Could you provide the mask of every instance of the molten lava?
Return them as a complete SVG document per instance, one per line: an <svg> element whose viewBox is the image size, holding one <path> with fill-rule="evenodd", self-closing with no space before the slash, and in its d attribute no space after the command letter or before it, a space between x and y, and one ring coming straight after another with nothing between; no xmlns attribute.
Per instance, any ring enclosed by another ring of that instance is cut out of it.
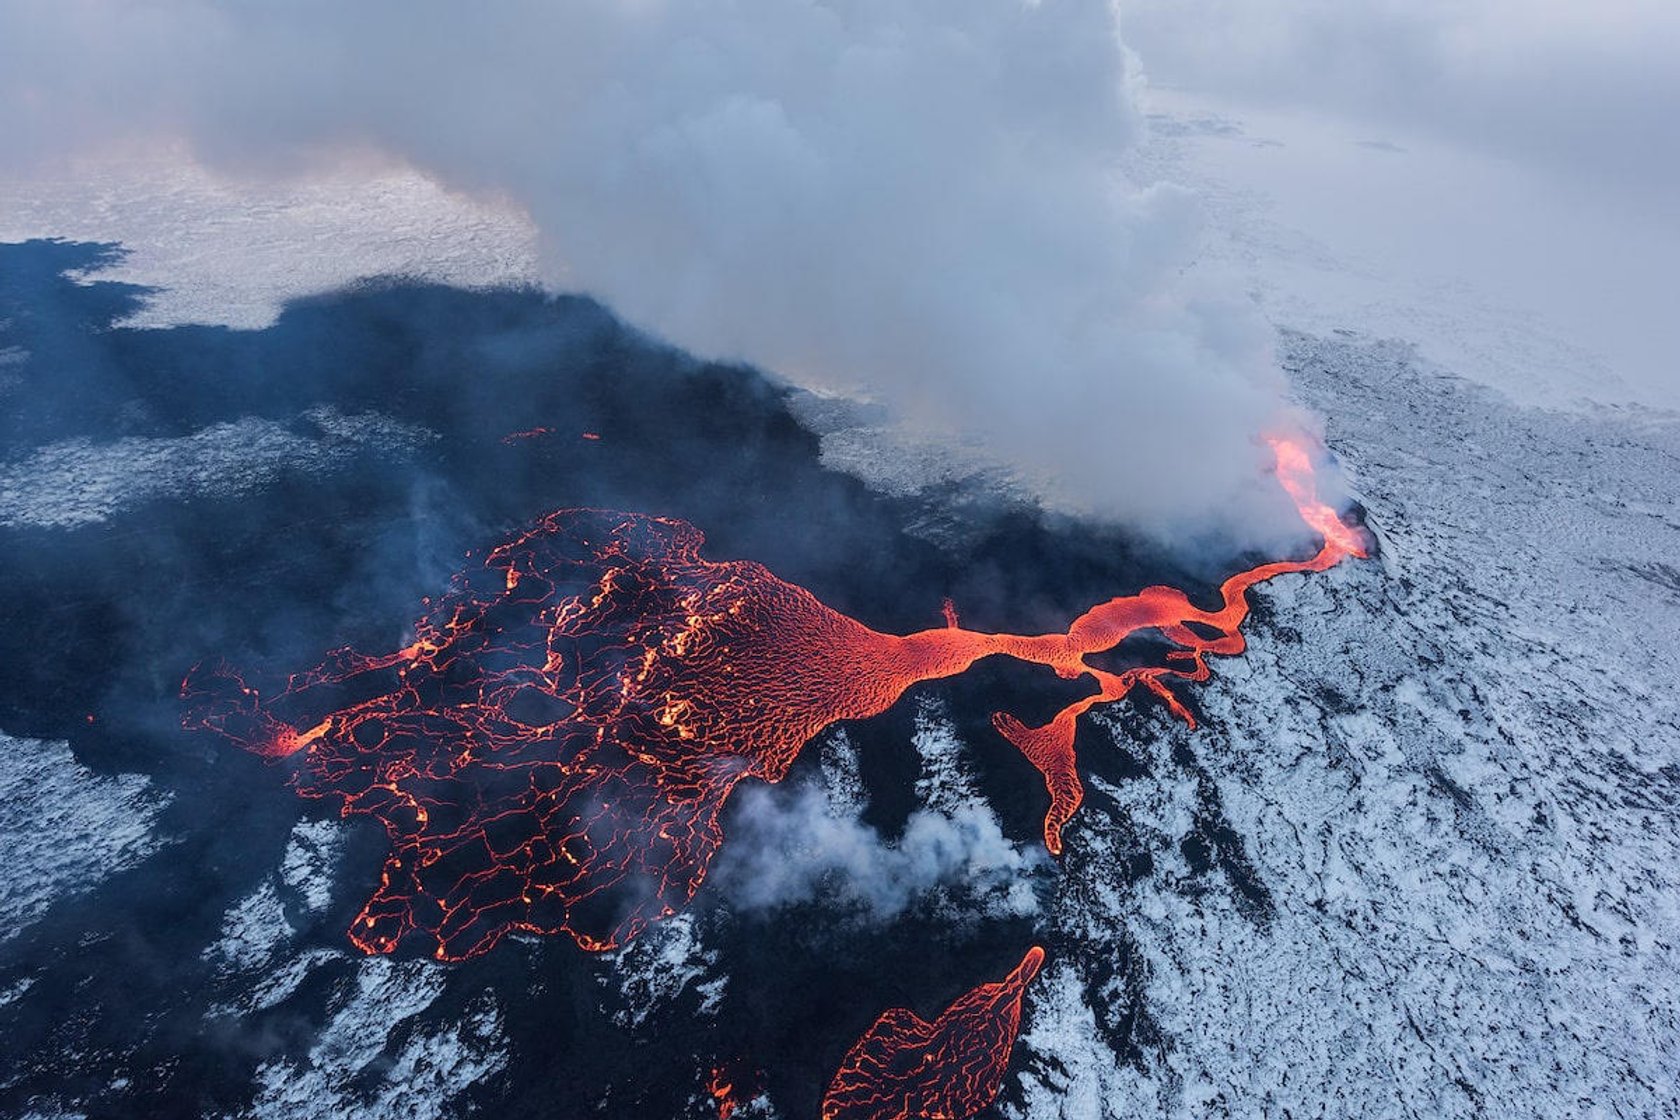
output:
<svg viewBox="0 0 1680 1120"><path fill-rule="evenodd" d="M718 1111L718 1120L730 1120L741 1107L752 1100L753 1093L748 1084L746 1070L741 1062L723 1064L713 1068L707 1080L706 1089Z"/></svg>
<svg viewBox="0 0 1680 1120"><path fill-rule="evenodd" d="M960 997L930 1024L905 1007L885 1011L847 1053L820 1106L822 1120L904 1120L908 1118L945 1118L963 1120L985 1109L997 1097L1018 1032L1023 994L1042 966L1045 951L1034 945L1005 980L983 984Z"/></svg>
<svg viewBox="0 0 1680 1120"><path fill-rule="evenodd" d="M340 798L342 814L369 814L384 823L392 847L379 884L348 933L362 951L384 953L411 939L442 960L462 959L486 951L510 931L565 932L586 950L612 949L693 898L723 837L718 819L730 791L745 777L778 782L809 738L834 722L878 715L918 682L951 676L996 653L1049 666L1068 680L1089 675L1098 688L1038 728L998 712L993 725L1042 773L1050 795L1043 836L1052 853L1083 795L1072 748L1077 717L1142 685L1193 724L1168 682L1206 680L1209 656L1241 653L1248 589L1283 573L1320 571L1364 551L1359 534L1315 497L1309 457L1298 445L1275 440L1278 477L1324 545L1310 560L1268 563L1226 579L1215 610L1201 610L1176 588L1157 586L1092 607L1064 633L1025 636L965 631L948 603L944 627L901 636L875 632L752 562L703 560L701 533L685 521L575 509L549 514L466 570L415 625L415 640L391 654L368 656L344 648L279 687L258 690L227 666L199 667L183 684L187 726L213 730L265 757L302 756L292 782L303 796ZM1148 629L1176 644L1166 664L1108 672L1085 661Z"/></svg>

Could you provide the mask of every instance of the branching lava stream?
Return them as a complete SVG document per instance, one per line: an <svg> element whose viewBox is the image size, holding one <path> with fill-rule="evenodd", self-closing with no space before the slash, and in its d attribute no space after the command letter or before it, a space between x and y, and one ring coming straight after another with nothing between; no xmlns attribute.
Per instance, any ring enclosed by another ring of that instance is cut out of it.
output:
<svg viewBox="0 0 1680 1120"><path fill-rule="evenodd" d="M410 940L443 961L486 952L509 932L566 933L587 951L616 947L691 900L723 838L719 818L730 791L744 778L779 781L806 742L833 722L876 716L916 683L959 674L984 656L1003 655L1049 666L1065 678L1091 677L1098 689L1037 728L998 712L993 725L1042 773L1050 796L1043 839L1053 854L1083 795L1073 750L1076 719L1089 708L1146 687L1189 722L1169 683L1206 680L1209 656L1242 653L1248 589L1284 573L1320 571L1364 551L1360 534L1315 497L1310 458L1298 444L1273 441L1279 479L1324 544L1310 560L1267 563L1226 579L1217 609L1200 610L1178 589L1156 586L1093 606L1062 634L989 634L963 629L949 607L946 626L901 636L875 632L752 562L703 560L701 532L682 520L571 509L546 516L469 567L415 624L415 640L393 653L369 656L344 648L278 686L257 688L226 665L200 665L183 683L187 727L210 729L265 757L299 756L292 782L303 796L339 798L342 814L369 814L384 823L392 847L376 888L348 934L365 953L385 953ZM1174 643L1166 665L1105 672L1085 660L1146 629Z"/></svg>
<svg viewBox="0 0 1680 1120"><path fill-rule="evenodd" d="M1194 725L1170 682L1206 680L1209 656L1241 654L1250 588L1284 573L1320 571L1365 551L1361 534L1316 497L1309 455L1297 443L1273 440L1278 479L1323 543L1311 559L1265 563L1225 579L1217 609L1198 609L1180 589L1156 585L1091 607L1062 634L990 634L964 629L948 599L944 627L901 636L876 632L752 562L703 560L701 532L679 520L593 510L555 511L482 557L415 624L415 640L392 653L371 656L340 648L315 667L260 691L227 665L198 666L182 684L186 726L214 731L264 757L300 757L291 781L304 797L338 797L342 815L369 814L384 823L391 847L377 887L350 927L349 939L366 953L386 953L413 941L442 961L483 954L509 932L566 933L584 950L610 950L691 900L723 838L719 814L741 779L781 780L806 742L831 723L881 714L915 683L957 675L985 656L1001 655L1048 666L1065 679L1092 678L1097 689L1035 728L1002 711L992 723L1042 774L1050 797L1042 837L1052 854L1084 795L1073 750L1078 716L1143 686ZM1022 999L1045 954L1034 946L1008 978L970 990L930 1024L903 1007L887 1010L848 1052L822 1103L823 1120L972 1116L996 1098L1020 1024ZM1173 643L1165 663L1109 672L1087 661L1145 630ZM707 1088L725 1117L739 1104L732 1081L715 1072Z"/></svg>

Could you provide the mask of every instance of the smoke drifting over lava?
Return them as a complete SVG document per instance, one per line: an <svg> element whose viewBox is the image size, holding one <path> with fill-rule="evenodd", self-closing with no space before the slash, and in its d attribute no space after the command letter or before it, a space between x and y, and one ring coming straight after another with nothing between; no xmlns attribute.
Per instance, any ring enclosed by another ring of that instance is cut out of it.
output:
<svg viewBox="0 0 1680 1120"><path fill-rule="evenodd" d="M10 150L41 157L147 138L186 139L199 157L266 175L369 150L413 163L455 187L512 198L539 222L550 282L599 295L633 322L701 353L756 363L808 385L869 392L910 423L974 438L1062 504L1164 531L1217 523L1249 531L1293 521L1287 505L1269 500L1259 433L1277 426L1282 410L1266 332L1250 311L1180 285L1199 219L1193 198L1168 184L1137 188L1115 166L1139 135L1138 75L1107 0L934 0L909 6L870 2L516 3L479 11L439 3L228 7L181 1L135 9L101 3L11 6L0 18L0 126ZM39 60L85 59L73 69Z"/></svg>
<svg viewBox="0 0 1680 1120"><path fill-rule="evenodd" d="M704 560L702 532L684 521L602 511L558 510L486 553L481 568L468 567L416 623L416 640L393 653L370 656L342 647L278 687L254 685L228 665L199 666L182 683L186 727L213 731L265 758L302 757L292 781L303 796L338 800L344 815L367 814L383 822L392 844L378 887L351 926L350 939L366 953L389 953L410 936L443 961L485 953L509 932L566 933L586 951L614 949L691 901L724 837L719 816L730 793L746 777L778 783L811 737L833 723L880 715L914 684L958 675L993 654L1043 664L1068 681L1089 675L1098 688L1036 727L1003 710L992 715L994 728L1040 771L1050 798L1042 829L1046 849L1059 856L1062 830L1085 797L1075 758L1075 721L1090 708L1148 689L1191 726L1195 719L1168 685L1209 679L1208 657L1241 654L1250 588L1284 574L1325 571L1345 558L1365 556L1365 537L1319 500L1307 450L1280 441L1275 445L1277 480L1323 543L1311 559L1271 561L1227 577L1216 610L1198 608L1177 588L1158 585L1096 604L1061 633L1021 635L964 630L947 602L945 627L898 636L875 631L752 562ZM1109 672L1085 660L1147 629L1173 644L1164 663Z"/></svg>

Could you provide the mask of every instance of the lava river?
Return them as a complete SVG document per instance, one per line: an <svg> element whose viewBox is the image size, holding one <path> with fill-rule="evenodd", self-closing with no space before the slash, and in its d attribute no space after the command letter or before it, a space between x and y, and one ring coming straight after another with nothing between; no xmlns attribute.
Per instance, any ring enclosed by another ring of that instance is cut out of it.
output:
<svg viewBox="0 0 1680 1120"><path fill-rule="evenodd" d="M587 951L614 948L691 900L723 838L719 813L741 780L779 781L806 742L829 724L878 715L916 683L960 674L980 658L998 654L1048 666L1065 678L1090 677L1098 688L1037 728L998 712L993 725L1042 772L1049 794L1043 839L1053 854L1083 795L1073 750L1076 720L1087 709L1145 687L1190 721L1171 683L1207 679L1209 656L1241 653L1248 589L1284 573L1320 571L1364 551L1361 535L1315 495L1310 457L1298 444L1274 440L1278 478L1323 544L1310 559L1263 564L1225 579L1217 608L1201 610L1176 588L1155 586L1093 606L1061 634L983 634L955 624L902 636L875 632L752 562L703 559L701 532L683 521L588 509L553 512L481 557L417 620L412 644L379 656L338 649L317 666L270 685L249 680L227 665L201 665L182 683L186 726L214 731L265 757L297 757L292 783L302 796L339 799L343 815L368 814L384 823L391 847L377 887L352 924L348 936L363 952L385 953L411 941L442 961L474 957L514 930L567 934ZM1175 645L1164 664L1109 672L1086 662L1140 631L1154 631Z"/></svg>

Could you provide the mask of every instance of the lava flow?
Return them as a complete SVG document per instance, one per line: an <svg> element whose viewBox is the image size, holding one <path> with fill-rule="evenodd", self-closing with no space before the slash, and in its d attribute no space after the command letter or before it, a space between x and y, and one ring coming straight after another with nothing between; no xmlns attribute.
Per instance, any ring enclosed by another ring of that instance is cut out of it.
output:
<svg viewBox="0 0 1680 1120"><path fill-rule="evenodd" d="M747 1067L738 1061L717 1066L712 1069L706 1084L706 1090L717 1109L718 1120L730 1120L742 1107L753 1099Z"/></svg>
<svg viewBox="0 0 1680 1120"><path fill-rule="evenodd" d="M882 713L911 685L960 673L982 657L1001 654L1049 666L1064 678L1092 677L1098 689L1035 729L1002 712L993 723L1043 774L1051 798L1043 833L1051 852L1083 795L1072 748L1078 715L1143 685L1191 722L1167 682L1208 678L1207 655L1241 653L1249 588L1283 573L1317 571L1364 552L1359 534L1315 497L1309 457L1295 444L1275 441L1279 479L1324 543L1312 559L1264 564L1225 580L1218 609L1200 610L1178 589L1156 586L1094 606L1062 633L1028 636L966 631L948 608L945 627L899 636L875 632L752 562L703 560L701 532L682 520L573 509L549 514L463 572L415 625L415 640L393 653L371 656L343 648L280 686L259 689L225 665L198 667L182 684L186 726L212 730L263 756L302 756L292 782L303 796L340 798L342 814L367 813L384 823L392 847L377 888L352 925L349 938L366 953L389 952L410 937L441 960L462 959L486 951L509 932L566 933L587 951L613 948L690 900L723 838L718 818L729 793L745 777L778 782L808 740L831 723ZM1167 664L1107 672L1084 661L1147 629L1175 643Z"/></svg>
<svg viewBox="0 0 1680 1120"><path fill-rule="evenodd" d="M980 985L960 997L930 1024L905 1007L885 1011L849 1050L829 1086L821 1105L821 1120L905 1120L912 1117L963 1120L985 1109L997 1097L1020 1026L1021 1006L1025 990L1042 966L1045 951L1034 945L1005 980Z"/></svg>

